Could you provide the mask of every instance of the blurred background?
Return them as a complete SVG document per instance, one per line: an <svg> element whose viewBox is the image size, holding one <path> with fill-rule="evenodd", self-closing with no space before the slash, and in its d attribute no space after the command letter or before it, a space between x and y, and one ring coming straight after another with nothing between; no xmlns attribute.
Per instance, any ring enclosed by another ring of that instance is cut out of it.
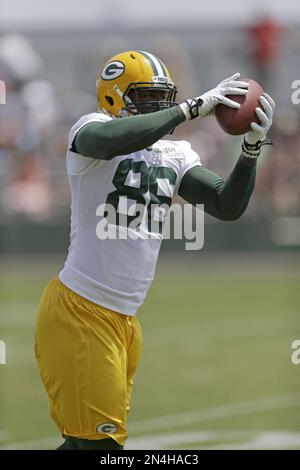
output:
<svg viewBox="0 0 300 470"><path fill-rule="evenodd" d="M45 285L62 267L67 250L70 213L70 196L65 169L65 155L69 129L81 115L96 110L95 80L99 67L114 54L127 49L145 50L156 54L166 63L179 90L178 101L201 94L237 71L258 81L277 103L275 121L270 134L275 146L265 148L259 162L256 188L246 214L237 222L225 223L206 216L204 248L198 252L185 252L183 241L173 240L163 242L157 277L139 316L144 327L145 341L144 356L137 376L129 427L131 435L128 446L134 448L300 448L300 368L290 362L292 340L300 338L299 303L300 196L300 104L291 100L297 93L294 82L300 79L299 61L300 45L300 6L297 0L276 1L216 0L212 4L188 0L181 4L166 0L138 4L132 0L101 0L41 2L37 0L1 0L0 35L0 79L6 83L6 104L0 104L0 337L7 344L7 364L0 366L0 448L53 448L60 440L47 414L46 397L39 380L33 354L34 322L36 304ZM206 167L226 178L239 155L241 138L226 135L213 118L183 124L171 135L174 140L188 139Z"/></svg>

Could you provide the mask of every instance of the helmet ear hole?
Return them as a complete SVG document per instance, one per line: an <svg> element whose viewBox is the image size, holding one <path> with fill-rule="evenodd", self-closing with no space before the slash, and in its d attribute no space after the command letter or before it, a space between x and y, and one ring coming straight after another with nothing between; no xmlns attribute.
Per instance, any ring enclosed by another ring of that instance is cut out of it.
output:
<svg viewBox="0 0 300 470"><path fill-rule="evenodd" d="M109 105L112 106L114 105L114 101L112 97L108 96L105 96L105 98Z"/></svg>

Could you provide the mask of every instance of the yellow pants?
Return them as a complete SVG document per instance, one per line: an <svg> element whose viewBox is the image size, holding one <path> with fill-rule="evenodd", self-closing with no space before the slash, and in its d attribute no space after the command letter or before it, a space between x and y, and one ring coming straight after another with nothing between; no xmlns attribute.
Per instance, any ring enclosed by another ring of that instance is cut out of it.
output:
<svg viewBox="0 0 300 470"><path fill-rule="evenodd" d="M55 278L47 286L39 302L36 330L35 352L42 380L48 393L50 414L61 431L62 435L94 440L108 438L112 438L123 447L127 437L126 420L129 409L133 380L133 376L137 366L142 346L142 333L138 318L131 316L123 315L107 309L85 299L65 286L59 279Z"/></svg>

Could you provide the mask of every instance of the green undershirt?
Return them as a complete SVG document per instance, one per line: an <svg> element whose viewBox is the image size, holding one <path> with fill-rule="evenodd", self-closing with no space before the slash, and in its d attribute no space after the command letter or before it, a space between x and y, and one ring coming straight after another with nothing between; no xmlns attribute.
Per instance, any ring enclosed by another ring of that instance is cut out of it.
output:
<svg viewBox="0 0 300 470"><path fill-rule="evenodd" d="M80 129L73 143L72 150L82 155L97 159L108 160L117 156L130 154L149 147L159 140L186 119L180 108L177 106L172 108L152 113L103 122L96 122L88 123ZM195 166L184 175L178 192L181 197L193 205L204 204L205 212L221 220L234 220L241 216L247 207L255 184L256 168L256 159L240 157L229 177L225 181L216 174L201 166Z"/></svg>
<svg viewBox="0 0 300 470"><path fill-rule="evenodd" d="M76 152L88 157L99 159L108 160L116 156L130 154L146 148L152 145L181 123L185 121L185 117L179 106L175 107L153 113L129 117L102 122L94 122L87 124L81 128L76 137L73 146Z"/></svg>

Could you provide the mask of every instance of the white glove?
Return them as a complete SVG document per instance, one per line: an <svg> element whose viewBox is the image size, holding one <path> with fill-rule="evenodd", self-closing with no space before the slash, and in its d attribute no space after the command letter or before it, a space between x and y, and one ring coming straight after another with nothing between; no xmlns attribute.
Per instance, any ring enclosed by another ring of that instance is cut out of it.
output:
<svg viewBox="0 0 300 470"><path fill-rule="evenodd" d="M221 103L229 107L237 109L240 107L240 104L226 97L226 95L246 95L248 91L248 84L249 83L237 80L240 78L240 73L236 73L230 77L225 79L218 84L217 87L209 91L198 97L192 99L188 99L183 103L180 106L187 119L193 119L199 116L202 118L214 113L216 106Z"/></svg>
<svg viewBox="0 0 300 470"><path fill-rule="evenodd" d="M262 109L259 107L256 108L256 114L260 122L259 124L252 122L250 126L251 130L244 136L248 144L253 144L260 140L260 141L264 140L272 124L272 121L275 108L275 103L271 97L265 92L260 98L260 102Z"/></svg>
<svg viewBox="0 0 300 470"><path fill-rule="evenodd" d="M242 147L242 154L246 157L252 158L256 158L259 156L261 147L264 145L272 145L272 141L268 140L265 140L268 132L272 124L273 116L275 108L275 103L271 97L265 92L260 98L260 103L261 107L256 107L256 114L260 122L258 123L252 122L250 126L251 130L245 134L244 141Z"/></svg>

